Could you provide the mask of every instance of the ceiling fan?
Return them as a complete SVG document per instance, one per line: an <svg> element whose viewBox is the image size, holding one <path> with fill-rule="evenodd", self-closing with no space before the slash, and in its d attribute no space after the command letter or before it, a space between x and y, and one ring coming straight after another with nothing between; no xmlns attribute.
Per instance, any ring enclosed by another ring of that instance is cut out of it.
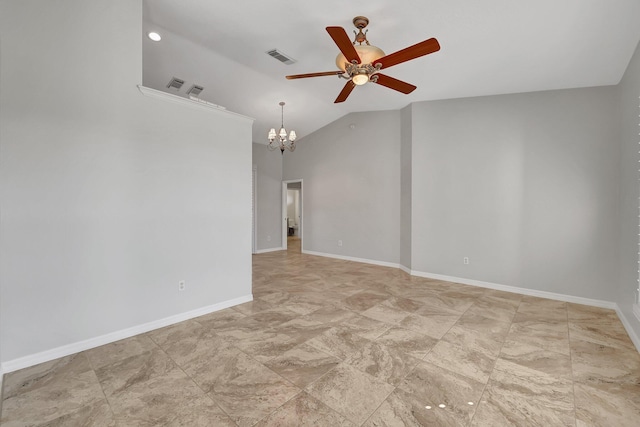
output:
<svg viewBox="0 0 640 427"><path fill-rule="evenodd" d="M440 50L440 45L434 37L388 55L377 47L370 44L366 37L368 30L362 31L369 23L368 17L358 16L353 19L353 23L358 30L352 43L343 27L326 27L327 31L338 47L341 53L336 57L336 64L341 70L293 75L286 76L287 79L295 79L336 75L340 78L344 78L348 80L334 103L344 102L357 85L362 85L368 82L376 83L408 95L417 87L379 72L381 70Z"/></svg>

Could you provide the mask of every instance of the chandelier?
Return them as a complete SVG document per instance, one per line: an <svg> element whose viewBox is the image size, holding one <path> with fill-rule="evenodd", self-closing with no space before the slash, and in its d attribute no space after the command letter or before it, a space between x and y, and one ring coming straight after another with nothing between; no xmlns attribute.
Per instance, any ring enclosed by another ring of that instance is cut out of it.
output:
<svg viewBox="0 0 640 427"><path fill-rule="evenodd" d="M270 129L268 136L269 141L268 148L271 152L276 149L280 149L282 155L286 149L292 152L295 150L295 144L296 134L294 130L290 132L287 140L287 132L284 127L283 120L283 111L285 102L280 102L279 104L282 110L281 115L282 120L281 123L281 127L277 135L275 128Z"/></svg>

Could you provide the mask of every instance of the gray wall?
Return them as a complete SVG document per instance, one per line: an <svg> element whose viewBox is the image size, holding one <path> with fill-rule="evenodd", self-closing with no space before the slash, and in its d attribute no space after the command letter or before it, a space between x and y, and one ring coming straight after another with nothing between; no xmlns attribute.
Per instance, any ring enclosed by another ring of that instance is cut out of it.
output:
<svg viewBox="0 0 640 427"><path fill-rule="evenodd" d="M413 145L412 168L413 205L412 266L414 270L601 300L611 300L618 276L618 170L620 162L616 90L613 86L418 103L413 105ZM462 265L465 256L470 258L470 265Z"/></svg>
<svg viewBox="0 0 640 427"><path fill-rule="evenodd" d="M251 207L251 120L226 113L215 113L142 96L136 86L141 83L142 10L140 1L120 0L97 1L67 0L54 2L18 1L0 2L0 139L1 143L0 202L2 206L0 256L1 330L2 362L12 360L238 298L251 296ZM186 291L178 292L178 280L186 280Z"/></svg>
<svg viewBox="0 0 640 427"><path fill-rule="evenodd" d="M620 198L620 262L619 268L620 274L620 286L616 301L627 319L633 319L632 306L638 286L638 232L639 214L638 205L639 185L638 180L640 129L640 45L639 45L618 88L620 100L621 153L620 177L621 181ZM638 336L640 336L640 322L630 322Z"/></svg>
<svg viewBox="0 0 640 427"><path fill-rule="evenodd" d="M287 180L304 179L303 210L303 250L399 264L400 217L400 111L384 111L350 114L301 139L294 153L285 153L283 179ZM343 240L343 247L337 245L338 240Z"/></svg>
<svg viewBox="0 0 640 427"><path fill-rule="evenodd" d="M400 234L400 264L407 270L411 270L412 223L412 143L413 139L412 132L412 104L401 110L401 146L400 150L401 160L401 182L400 191L401 195Z"/></svg>
<svg viewBox="0 0 640 427"><path fill-rule="evenodd" d="M283 157L279 150L269 151L266 145L253 143L253 163L257 168L257 214L256 218L257 236L257 251L260 251L282 247L282 227L283 223L282 208L282 179ZM286 152L284 156L295 155L295 153Z"/></svg>

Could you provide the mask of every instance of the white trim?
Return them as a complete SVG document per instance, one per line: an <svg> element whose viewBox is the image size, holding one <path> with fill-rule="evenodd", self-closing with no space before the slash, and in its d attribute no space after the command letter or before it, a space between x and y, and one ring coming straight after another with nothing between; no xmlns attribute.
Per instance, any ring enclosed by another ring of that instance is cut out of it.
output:
<svg viewBox="0 0 640 427"><path fill-rule="evenodd" d="M633 304L632 309L635 316L638 321L640 321L640 306L637 304Z"/></svg>
<svg viewBox="0 0 640 427"><path fill-rule="evenodd" d="M267 253L271 252L282 251L286 250L286 248L281 247L278 247L274 248L270 248L258 250L257 249L256 254L260 254Z"/></svg>
<svg viewBox="0 0 640 427"><path fill-rule="evenodd" d="M203 109L209 111L214 112L228 116L232 116L253 122L256 120L253 118L229 111L224 107L201 100L194 100L175 95L165 92L146 87L141 85L137 85L140 92L146 96L157 99L168 101L192 108Z"/></svg>
<svg viewBox="0 0 640 427"><path fill-rule="evenodd" d="M411 270L410 268L400 264L399 267L401 270L410 275L411 275Z"/></svg>
<svg viewBox="0 0 640 427"><path fill-rule="evenodd" d="M19 358L2 363L0 370L7 373L56 359L127 338L197 317L227 308L240 304L252 301L254 296L250 294L240 297L197 309L150 322L85 340Z"/></svg>
<svg viewBox="0 0 640 427"><path fill-rule="evenodd" d="M616 309L617 304L613 302L592 299L538 290L498 284L471 279L443 275L416 271L411 271L411 275L415 276L440 280L464 284L525 295L585 305L611 309Z"/></svg>
<svg viewBox="0 0 640 427"><path fill-rule="evenodd" d="M631 324L624 314L617 305L615 309L618 316L626 330L630 338L638 351L640 352L640 337L638 337L631 325ZM638 317L637 309L635 303L633 307L635 317Z"/></svg>
<svg viewBox="0 0 640 427"><path fill-rule="evenodd" d="M388 267L400 268L400 265L397 263L393 263L382 261L373 260L354 257L333 254L317 252L314 251L302 250L302 253L312 255L351 261Z"/></svg>

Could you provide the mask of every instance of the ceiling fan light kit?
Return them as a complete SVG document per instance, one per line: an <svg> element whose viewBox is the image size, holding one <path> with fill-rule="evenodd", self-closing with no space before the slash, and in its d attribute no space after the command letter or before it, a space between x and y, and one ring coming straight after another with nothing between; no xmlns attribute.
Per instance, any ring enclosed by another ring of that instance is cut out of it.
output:
<svg viewBox="0 0 640 427"><path fill-rule="evenodd" d="M336 59L336 64L341 71L320 72L285 76L289 79L294 79L334 75L349 80L333 103L344 102L355 87L370 82L382 85L405 94L411 93L417 87L410 84L380 73L381 70L440 50L440 45L434 37L388 55L378 47L370 45L366 35L368 30L362 31L369 23L368 17L358 16L353 19L353 23L358 32L354 30L355 38L352 42L343 27L326 27L327 31L338 47L340 51Z"/></svg>

